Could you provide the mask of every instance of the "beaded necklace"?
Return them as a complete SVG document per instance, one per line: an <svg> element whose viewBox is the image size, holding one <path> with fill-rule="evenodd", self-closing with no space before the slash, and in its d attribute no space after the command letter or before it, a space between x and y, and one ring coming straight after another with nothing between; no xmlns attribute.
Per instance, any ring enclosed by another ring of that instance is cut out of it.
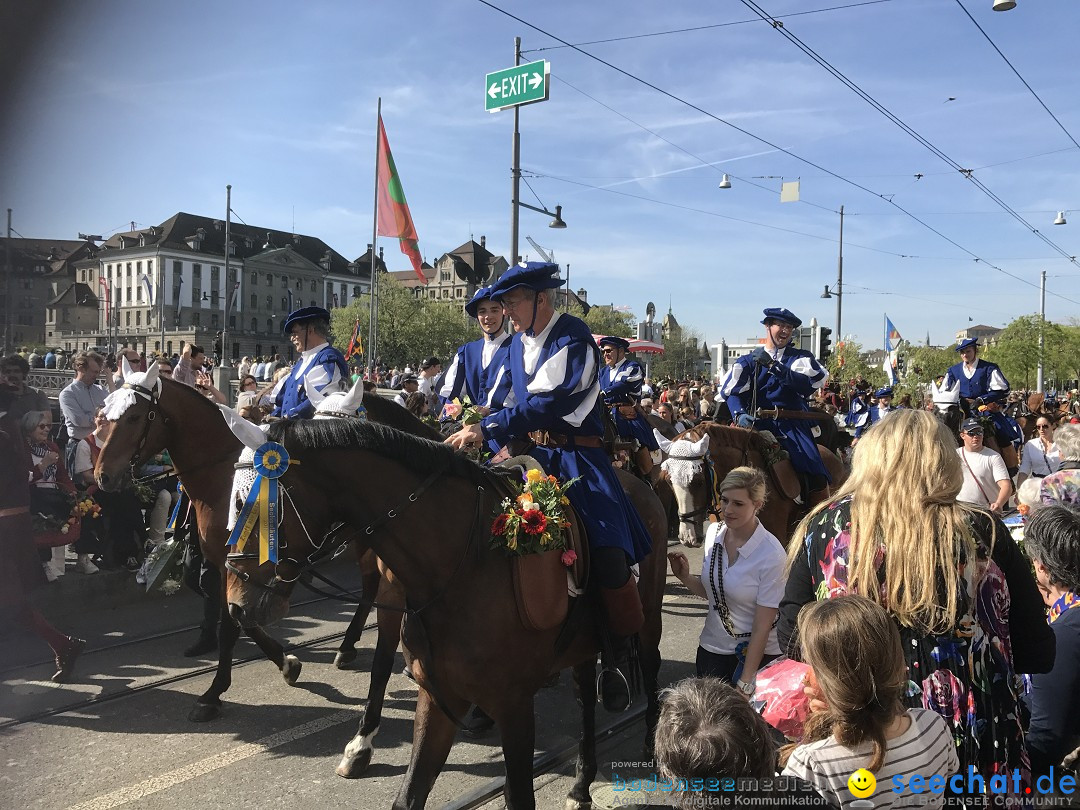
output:
<svg viewBox="0 0 1080 810"><path fill-rule="evenodd" d="M712 547L712 561L710 583L713 595L712 606L716 611L727 633L734 639L751 637L751 632L736 633L730 615L730 611L726 602L723 581L722 565L720 559L721 555L725 553L725 548L722 537L718 531L717 540Z"/></svg>

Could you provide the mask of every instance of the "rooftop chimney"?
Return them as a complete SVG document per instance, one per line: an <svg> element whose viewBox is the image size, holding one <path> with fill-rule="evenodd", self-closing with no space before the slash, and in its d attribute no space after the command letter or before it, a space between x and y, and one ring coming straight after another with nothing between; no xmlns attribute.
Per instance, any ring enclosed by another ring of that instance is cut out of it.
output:
<svg viewBox="0 0 1080 810"><path fill-rule="evenodd" d="M482 248L486 248L486 237L485 235L481 235L480 240L480 245Z"/></svg>

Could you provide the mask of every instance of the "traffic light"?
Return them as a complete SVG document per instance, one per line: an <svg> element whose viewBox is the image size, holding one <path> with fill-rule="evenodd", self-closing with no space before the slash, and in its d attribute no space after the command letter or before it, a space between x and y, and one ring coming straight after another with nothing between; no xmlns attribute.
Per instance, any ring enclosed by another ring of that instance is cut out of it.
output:
<svg viewBox="0 0 1080 810"><path fill-rule="evenodd" d="M218 331L215 336L213 344L213 349L215 354L218 358L222 358L222 352L223 346L222 341L223 335L222 331Z"/></svg>
<svg viewBox="0 0 1080 810"><path fill-rule="evenodd" d="M832 329L823 326L820 330L819 362L826 363L831 353L831 341Z"/></svg>
<svg viewBox="0 0 1080 810"><path fill-rule="evenodd" d="M904 375L906 372L906 360L904 356L900 355L897 359L897 369L900 375Z"/></svg>

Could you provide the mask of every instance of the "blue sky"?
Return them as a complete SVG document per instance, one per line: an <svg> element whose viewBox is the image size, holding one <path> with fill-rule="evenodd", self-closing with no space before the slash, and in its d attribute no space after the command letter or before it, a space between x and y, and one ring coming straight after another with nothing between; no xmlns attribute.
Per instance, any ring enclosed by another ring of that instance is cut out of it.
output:
<svg viewBox="0 0 1080 810"><path fill-rule="evenodd" d="M782 306L832 327L836 303L818 297L836 278L840 206L844 204L844 331L870 347L881 346L883 312L907 339L944 343L971 321L999 326L1039 307L1039 270L1048 273L1047 317L1063 322L1080 315L1080 269L1023 227L967 180L804 55L778 32L740 2L494 3L571 44L706 26L704 30L591 44L580 48L706 111L691 108L475 0L408 2L100 2L68 5L19 72L17 101L1 126L0 207L14 209L14 228L24 236L69 238L159 223L177 211L224 216L225 184L233 185L233 209L247 223L317 235L352 259L371 241L375 99L382 97L384 121L425 255L430 261L472 236L508 255L512 112L483 112L484 74L513 64L513 36L521 35L527 58L551 61L551 100L522 108L522 167L538 198L523 184L523 202L563 207L567 230L549 230L543 215L521 211L522 252L533 254L525 234L571 265L571 284L588 288L590 301L631 307L639 318L650 300L713 343L758 335L761 307ZM1080 152L953 0L892 0L787 17L858 0L762 0L767 13L972 175L1069 255L1080 254ZM1080 4L1069 0L1021 0L1011 12L994 13L989 0L962 0L965 7L1072 136L1080 140L1074 49ZM780 179L800 180L802 203L779 203ZM392 270L409 267L393 240L383 240ZM940 236L893 207L888 198L939 232ZM732 189L717 189L722 172L732 174ZM763 144L764 139L821 168ZM1063 208L1070 224L1051 225Z"/></svg>

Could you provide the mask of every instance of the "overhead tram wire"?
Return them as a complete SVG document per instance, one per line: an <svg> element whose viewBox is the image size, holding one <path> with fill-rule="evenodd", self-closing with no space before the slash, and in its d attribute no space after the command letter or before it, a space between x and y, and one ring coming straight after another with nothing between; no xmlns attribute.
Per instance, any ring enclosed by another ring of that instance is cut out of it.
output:
<svg viewBox="0 0 1080 810"><path fill-rule="evenodd" d="M692 27L603 39L563 45L539 48L522 51L523 55L567 48L599 44L604 44L685 33L689 33L758 22L758 19L746 19ZM778 19L784 19L813 14L842 10L888 2L892 0L864 0L860 2L845 5L795 12L778 17Z"/></svg>
<svg viewBox="0 0 1080 810"><path fill-rule="evenodd" d="M960 0L956 0L957 4L982 35L1009 67L1025 87L1053 120L1075 147L1080 148L1080 144L1076 139L1049 108L1022 75L970 13Z"/></svg>
<svg viewBox="0 0 1080 810"><path fill-rule="evenodd" d="M759 15L763 21L768 22L781 35L902 130L965 178L1011 216L1056 252L1074 264L1078 264L1076 258L1043 234L976 177L973 170L964 167L911 127L795 35L752 0L739 1Z"/></svg>
<svg viewBox="0 0 1080 810"><path fill-rule="evenodd" d="M476 0L481 4L535 31L560 43L632 80L649 88L660 94L805 164L813 167L838 180L885 202L969 256L975 261L1035 289L1041 289L1039 284L1016 275L986 260L913 214L887 196L874 191L815 162L784 148L636 75L576 46L538 26L496 5L488 0ZM1066 256L1072 262L1076 257ZM1056 293L1048 291L1052 295L1059 297Z"/></svg>
<svg viewBox="0 0 1080 810"><path fill-rule="evenodd" d="M642 124L570 83L564 78L560 76L554 76L564 84L595 103L620 117L699 162L702 166L712 169L719 174L725 173L717 165L708 161ZM743 183L765 191L774 195L775 190L753 182L746 178L729 173L733 177ZM835 213L838 213L830 207L806 200L799 199L800 203Z"/></svg>

